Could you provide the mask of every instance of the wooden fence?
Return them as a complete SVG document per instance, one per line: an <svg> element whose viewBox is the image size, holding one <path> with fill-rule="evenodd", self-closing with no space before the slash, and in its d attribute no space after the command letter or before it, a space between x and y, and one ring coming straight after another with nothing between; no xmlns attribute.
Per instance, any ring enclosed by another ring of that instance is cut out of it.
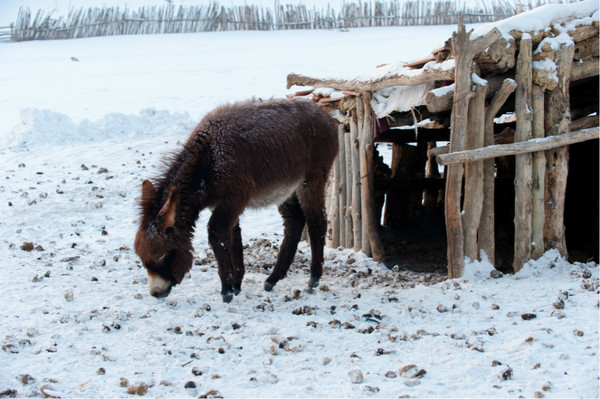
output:
<svg viewBox="0 0 600 399"><path fill-rule="evenodd" d="M136 10L116 7L106 8L87 8L71 9L66 16L54 16L52 12L41 10L33 12L28 8L20 8L15 24L11 24L11 41L66 39L116 35L141 34L186 33L212 31L253 30L322 29L416 25L456 24L459 14L463 14L466 23L488 22L498 20L522 11L506 1L492 2L492 6L466 7L458 9L454 1L438 0L382 0L371 1L345 2L338 11L328 6L324 9L310 8L303 5L280 4L277 0L274 7L261 7L250 5L224 7L215 2L208 5L175 7L171 4L142 7Z"/></svg>

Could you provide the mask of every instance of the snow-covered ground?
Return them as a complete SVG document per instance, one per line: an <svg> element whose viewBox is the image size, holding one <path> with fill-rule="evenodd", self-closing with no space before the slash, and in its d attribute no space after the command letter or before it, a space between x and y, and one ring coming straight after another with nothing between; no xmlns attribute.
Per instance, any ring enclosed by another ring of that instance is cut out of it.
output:
<svg viewBox="0 0 600 399"><path fill-rule="evenodd" d="M287 72L350 77L383 63L414 59L445 42L454 26L333 31L239 32L99 38L68 41L0 43L0 237L2 300L0 311L0 395L63 397L124 397L135 391L150 397L222 396L227 397L534 397L599 397L598 296L598 264L570 264L553 251L516 274L490 279L490 264L469 264L466 277L450 281L435 275L392 270L350 250L327 250L324 277L317 293L307 294L309 248L303 243L287 278L268 294L261 289L268 269L273 264L283 229L275 208L245 213L242 225L248 269L241 294L228 305L221 301L216 265L207 247L205 230L207 212L202 213L195 245L198 259L188 278L165 299L157 300L147 293L145 272L132 250L141 180L156 175L162 154L174 150L206 112L222 103L252 97L284 96Z"/></svg>

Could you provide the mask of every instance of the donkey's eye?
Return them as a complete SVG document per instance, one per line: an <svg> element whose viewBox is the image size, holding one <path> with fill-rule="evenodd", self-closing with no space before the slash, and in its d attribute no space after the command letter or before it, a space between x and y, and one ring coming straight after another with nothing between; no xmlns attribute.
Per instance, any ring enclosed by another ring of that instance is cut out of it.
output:
<svg viewBox="0 0 600 399"><path fill-rule="evenodd" d="M162 263L165 259L167 255L168 254L162 254L164 255L156 256L154 257L154 261L158 263Z"/></svg>

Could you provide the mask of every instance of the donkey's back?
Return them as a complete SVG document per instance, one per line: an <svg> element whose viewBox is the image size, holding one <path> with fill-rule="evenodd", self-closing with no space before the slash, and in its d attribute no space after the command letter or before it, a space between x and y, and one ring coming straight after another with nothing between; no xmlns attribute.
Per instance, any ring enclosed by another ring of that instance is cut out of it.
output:
<svg viewBox="0 0 600 399"><path fill-rule="evenodd" d="M284 100L273 100L269 101L253 101L223 106L208 114L197 129L210 131L211 139L207 146L206 161L212 163L208 169L216 174L211 191L208 195L214 203L233 193L248 200L247 206L258 207L274 203L279 204L287 200L302 181L315 179L326 180L333 160L338 150L337 131L331 118L317 106L309 102ZM211 203L211 207L217 204Z"/></svg>

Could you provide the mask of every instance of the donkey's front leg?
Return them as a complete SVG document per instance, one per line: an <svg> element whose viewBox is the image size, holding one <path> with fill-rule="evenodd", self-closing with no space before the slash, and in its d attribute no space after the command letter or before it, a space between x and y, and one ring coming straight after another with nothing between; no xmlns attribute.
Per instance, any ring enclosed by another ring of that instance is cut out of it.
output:
<svg viewBox="0 0 600 399"><path fill-rule="evenodd" d="M243 249L241 233L241 229L238 222L234 228L233 228L231 240L231 258L233 266L234 274L233 289L235 295L239 294L241 290L241 286L245 272L245 269L243 261Z"/></svg>
<svg viewBox="0 0 600 399"><path fill-rule="evenodd" d="M233 299L234 289L234 279L235 273L232 261L231 241L232 235L232 225L231 218L228 213L218 209L215 209L208 223L208 240L214 252L218 265L219 276L222 284L221 294L224 302L228 303Z"/></svg>

